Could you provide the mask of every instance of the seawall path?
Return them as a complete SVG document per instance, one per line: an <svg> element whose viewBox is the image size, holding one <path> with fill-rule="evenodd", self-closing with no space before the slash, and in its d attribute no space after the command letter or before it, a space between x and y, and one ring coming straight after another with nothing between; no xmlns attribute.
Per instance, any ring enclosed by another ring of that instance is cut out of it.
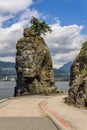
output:
<svg viewBox="0 0 87 130"><path fill-rule="evenodd" d="M0 109L0 128L5 128L1 130L7 130L13 128L15 128L11 130L25 130L26 127L26 130L58 130L56 129L65 130L87 130L87 110L73 107L74 106L68 106L68 105L64 103L64 98L68 95L59 95L57 96L30 96L14 98L0 104L1 108ZM48 116L54 123L51 122L47 117ZM44 115L43 113L44 110ZM54 126L56 125L57 127ZM9 124L10 122L10 126ZM17 129L18 128L20 129Z"/></svg>

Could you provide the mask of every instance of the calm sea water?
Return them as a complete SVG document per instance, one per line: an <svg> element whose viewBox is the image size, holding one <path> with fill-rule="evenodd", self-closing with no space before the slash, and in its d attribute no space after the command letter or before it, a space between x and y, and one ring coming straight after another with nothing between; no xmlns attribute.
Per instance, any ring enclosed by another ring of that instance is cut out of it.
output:
<svg viewBox="0 0 87 130"><path fill-rule="evenodd" d="M65 90L67 93L69 89L69 82L67 81L65 82L56 82L56 85L60 91L63 90Z"/></svg>
<svg viewBox="0 0 87 130"><path fill-rule="evenodd" d="M16 85L16 83L14 82L0 82L0 99L12 97L14 96L14 88Z"/></svg>
<svg viewBox="0 0 87 130"><path fill-rule="evenodd" d="M14 82L0 82L0 99L2 99L12 97L14 96L14 88L16 85L16 83ZM69 82L56 82L56 86L58 86L58 88L60 91L63 90L68 91L69 87L69 85L68 87Z"/></svg>

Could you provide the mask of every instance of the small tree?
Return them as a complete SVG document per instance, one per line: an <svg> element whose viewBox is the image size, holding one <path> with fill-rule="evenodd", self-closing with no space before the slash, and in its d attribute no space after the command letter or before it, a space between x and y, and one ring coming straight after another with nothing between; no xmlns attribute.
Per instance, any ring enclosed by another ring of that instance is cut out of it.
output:
<svg viewBox="0 0 87 130"><path fill-rule="evenodd" d="M46 21L40 22L37 18L33 17L30 22L32 24L30 28L36 33L36 35L40 36L42 34L47 35L44 33L51 32L52 32L51 27L47 24L44 22Z"/></svg>

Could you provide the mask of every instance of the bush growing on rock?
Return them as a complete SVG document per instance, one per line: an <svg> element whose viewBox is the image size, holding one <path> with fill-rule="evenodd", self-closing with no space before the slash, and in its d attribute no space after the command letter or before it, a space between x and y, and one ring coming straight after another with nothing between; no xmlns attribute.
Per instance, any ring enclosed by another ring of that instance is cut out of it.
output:
<svg viewBox="0 0 87 130"><path fill-rule="evenodd" d="M17 51L16 56L16 66L17 78L17 82L16 84L14 96L26 95L35 94L43 94L47 95L52 94L58 92L55 84L53 72L52 62L49 50L44 40L44 39L39 35L44 34L48 31L52 32L51 31L50 26L48 26L45 22L41 22L37 19L33 17L31 21L32 25L31 24L30 28L25 28L23 32L23 38L19 39L16 46Z"/></svg>
<svg viewBox="0 0 87 130"><path fill-rule="evenodd" d="M44 22L46 21L40 22L37 18L33 17L30 22L32 24L30 28L32 30L37 34L35 35L41 36L39 35L44 34L45 36L45 33L50 32L52 32L51 27L47 24Z"/></svg>

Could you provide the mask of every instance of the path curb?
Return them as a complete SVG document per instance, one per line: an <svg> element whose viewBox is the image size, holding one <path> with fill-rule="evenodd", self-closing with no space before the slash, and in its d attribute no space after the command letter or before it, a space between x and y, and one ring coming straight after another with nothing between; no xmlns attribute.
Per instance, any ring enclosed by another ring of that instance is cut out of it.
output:
<svg viewBox="0 0 87 130"><path fill-rule="evenodd" d="M1 101L0 99L0 104L4 102L10 100L8 99L2 99Z"/></svg>
<svg viewBox="0 0 87 130"><path fill-rule="evenodd" d="M40 103L39 105L41 109L45 114L46 115L49 117L56 126L58 129L63 130L71 130L71 127L66 123L59 117L47 107L47 99L41 102Z"/></svg>
<svg viewBox="0 0 87 130"><path fill-rule="evenodd" d="M9 102L10 103L12 101L13 97L12 97L5 99L1 99L0 102L0 109L6 106L6 104L7 106Z"/></svg>
<svg viewBox="0 0 87 130"><path fill-rule="evenodd" d="M0 100L0 104L6 101L11 100L15 97L8 97L10 98L2 99Z"/></svg>

